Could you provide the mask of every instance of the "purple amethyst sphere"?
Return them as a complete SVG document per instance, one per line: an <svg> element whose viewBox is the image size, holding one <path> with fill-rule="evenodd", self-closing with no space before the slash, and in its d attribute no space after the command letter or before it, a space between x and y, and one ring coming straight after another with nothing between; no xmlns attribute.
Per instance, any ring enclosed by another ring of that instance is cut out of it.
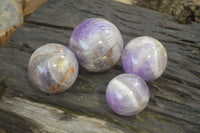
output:
<svg viewBox="0 0 200 133"><path fill-rule="evenodd" d="M107 86L106 95L107 102L112 110L118 114L125 116L129 116L134 115L138 113L144 109L146 107L149 100L150 95L149 90L147 85L143 79L136 75L130 74L120 74L111 80Z"/></svg>
<svg viewBox="0 0 200 133"><path fill-rule="evenodd" d="M130 41L125 48L122 55L122 62L123 70L127 73L129 73L137 75L143 78L146 82L152 81L156 79L161 76L165 69L167 64L167 54L165 49L161 43L157 40L151 37L145 36L141 36L143 37L138 37Z"/></svg>
<svg viewBox="0 0 200 133"><path fill-rule="evenodd" d="M79 24L74 30L71 36L69 48L75 53L78 59L80 65L88 71L93 72L103 72L115 65L120 58L123 50L123 40L120 32L116 26L110 22L106 20L98 18L92 18L87 20L86 20Z"/></svg>
<svg viewBox="0 0 200 133"><path fill-rule="evenodd" d="M46 44L46 45L39 47L32 55L29 62L28 67L28 71L29 77L33 84L42 91L49 94L53 94L62 92L66 90L70 87L72 86L76 79L78 74L78 63L76 58L72 51L66 47L62 45L58 44Z"/></svg>

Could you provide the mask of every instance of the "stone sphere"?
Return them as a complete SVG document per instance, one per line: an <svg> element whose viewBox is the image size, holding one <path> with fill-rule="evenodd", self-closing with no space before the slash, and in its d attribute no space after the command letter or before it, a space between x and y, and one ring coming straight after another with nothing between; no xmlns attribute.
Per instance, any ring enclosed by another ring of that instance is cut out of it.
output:
<svg viewBox="0 0 200 133"><path fill-rule="evenodd" d="M161 43L157 40L151 37L145 36L141 36L143 37L138 37L130 41L125 48L122 55L122 62L123 70L127 73L129 73L137 75L143 78L146 82L152 81L160 77L166 68L167 64L167 54L165 49Z"/></svg>
<svg viewBox="0 0 200 133"><path fill-rule="evenodd" d="M130 74L120 74L111 80L107 86L106 95L107 102L112 110L118 114L125 116L129 116L134 115L140 112L146 107L149 100L150 95L148 87L146 83L143 79L136 75Z"/></svg>
<svg viewBox="0 0 200 133"><path fill-rule="evenodd" d="M69 48L74 52L81 66L88 71L93 72L103 72L115 65L120 58L123 50L123 40L120 32L116 26L110 22L106 20L98 18L93 18L86 20L79 24L74 30L71 36Z"/></svg>
<svg viewBox="0 0 200 133"><path fill-rule="evenodd" d="M29 77L33 84L42 91L49 94L53 94L62 92L68 89L75 81L77 77L79 68L78 67L78 63L76 58L72 51L66 47L62 45L58 44L46 44L46 45L39 47L32 55L29 62L28 67L28 71Z"/></svg>

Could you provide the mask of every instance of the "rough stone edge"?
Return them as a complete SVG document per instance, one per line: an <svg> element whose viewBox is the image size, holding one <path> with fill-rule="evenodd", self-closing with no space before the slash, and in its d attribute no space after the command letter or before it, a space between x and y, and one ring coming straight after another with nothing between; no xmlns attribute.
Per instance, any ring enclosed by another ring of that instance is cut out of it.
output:
<svg viewBox="0 0 200 133"><path fill-rule="evenodd" d="M39 6L40 5L44 2L48 1L46 0L16 0L16 3L20 4L19 8L21 9L19 9L21 12L21 16L22 14L23 18L35 11ZM10 26L7 30L1 33L0 34L0 47L2 47L6 46L6 45L9 41L9 39L13 32L24 23L22 22L23 23L19 23L15 25Z"/></svg>

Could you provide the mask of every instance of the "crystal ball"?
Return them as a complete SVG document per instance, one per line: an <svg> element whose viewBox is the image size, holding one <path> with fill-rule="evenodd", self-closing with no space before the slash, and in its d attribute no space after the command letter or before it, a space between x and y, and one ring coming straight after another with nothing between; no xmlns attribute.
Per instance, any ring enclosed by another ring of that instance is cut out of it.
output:
<svg viewBox="0 0 200 133"><path fill-rule="evenodd" d="M143 37L138 37L130 41L125 48L123 52L121 60L122 60L122 64L123 70L127 73L129 73L137 75L143 78L146 82L152 81L156 79L161 76L165 69L167 65L167 54L165 49L161 43L157 40L151 37L145 36L141 36Z"/></svg>
<svg viewBox="0 0 200 133"><path fill-rule="evenodd" d="M71 50L64 46L59 44L55 44L51 43L53 44L47 44L40 47L33 53L30 59L28 66L28 71L29 77L33 84L42 91L49 94L54 94L62 92L68 89L75 81L77 77L79 68L77 60L75 56Z"/></svg>
<svg viewBox="0 0 200 133"><path fill-rule="evenodd" d="M103 72L115 65L120 58L123 50L123 40L120 32L116 26L110 22L106 20L99 18L92 18L87 20L86 20L81 23L74 29L70 39L70 43L69 48L75 53L80 65L86 70L92 72Z"/></svg>
<svg viewBox="0 0 200 133"><path fill-rule="evenodd" d="M136 75L130 74L121 74L117 76L110 81L107 87L106 94L107 103L108 103L111 109L115 112L120 115L127 116L135 115L140 112L146 107L149 100L150 95L148 87L146 83L143 79Z"/></svg>

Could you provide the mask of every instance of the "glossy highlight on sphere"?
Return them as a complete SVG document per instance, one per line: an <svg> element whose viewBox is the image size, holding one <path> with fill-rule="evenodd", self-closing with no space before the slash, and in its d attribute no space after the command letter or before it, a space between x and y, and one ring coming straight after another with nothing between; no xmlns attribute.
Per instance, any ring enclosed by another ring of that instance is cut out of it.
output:
<svg viewBox="0 0 200 133"><path fill-rule="evenodd" d="M141 36L143 37L138 37L130 41L125 48L122 55L122 62L123 70L127 73L129 73L137 75L143 78L146 82L152 81L156 79L161 76L165 69L167 65L167 54L165 49L161 43L157 40L151 37L145 36Z"/></svg>
<svg viewBox="0 0 200 133"><path fill-rule="evenodd" d="M78 63L76 58L72 51L66 47L62 45L58 44L52 44L54 43L50 44L47 44L40 47L33 53L30 59L28 66L28 71L29 77L33 84L42 91L49 94L53 94L62 92L66 90L70 87L72 86L76 79L78 74Z"/></svg>
<svg viewBox="0 0 200 133"><path fill-rule="evenodd" d="M80 65L88 71L93 72L103 72L115 65L120 58L123 50L123 40L120 32L116 26L110 22L106 20L98 18L92 18L87 20L86 20L79 24L74 30L71 36L69 48L75 53L78 59Z"/></svg>
<svg viewBox="0 0 200 133"><path fill-rule="evenodd" d="M112 110L118 114L125 116L129 116L134 115L140 112L146 107L149 100L150 95L149 90L147 85L143 79L136 75L130 74L120 74L111 80L107 86L106 95L107 102Z"/></svg>

